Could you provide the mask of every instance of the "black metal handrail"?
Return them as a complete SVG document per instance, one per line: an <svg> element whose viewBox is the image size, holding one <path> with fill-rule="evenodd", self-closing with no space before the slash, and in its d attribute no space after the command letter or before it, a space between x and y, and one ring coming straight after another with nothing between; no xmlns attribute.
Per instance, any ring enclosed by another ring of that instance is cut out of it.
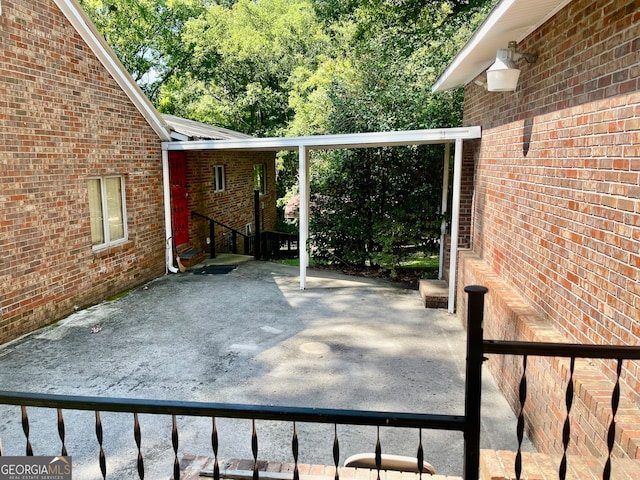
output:
<svg viewBox="0 0 640 480"><path fill-rule="evenodd" d="M615 444L616 416L620 401L620 379L622 371L622 363L626 360L640 360L640 346L612 345L590 345L570 343L486 340L482 339L480 344L483 354L511 355L522 357L522 373L518 391L519 409L516 432L518 441L518 447L515 457L514 471L516 480L521 480L523 468L521 448L524 436L525 424L525 404L527 400L527 360L529 356L566 358L570 359L569 368L569 377L565 389L565 399L566 415L562 431L562 458L558 468L558 480L563 480L567 478L568 466L567 455L571 438L571 425L570 414L574 399L574 372L577 358L609 360L617 360L616 378L611 395L611 417L606 434L606 444L608 452L602 473L602 480L611 480L612 454ZM469 330L474 327L471 313L469 319ZM475 333L478 338L483 338L482 329ZM481 307L470 305L468 309ZM470 293L469 301L474 296ZM472 289L481 287L466 287Z"/></svg>
<svg viewBox="0 0 640 480"><path fill-rule="evenodd" d="M191 217L197 217L208 221L209 223L210 253L210 258L216 258L215 239L215 225L228 229L231 233L231 253L237 254L237 237L240 236L244 238L244 249L243 251L245 255L250 255L252 251L253 240L254 236L245 234L225 224L207 216L191 210Z"/></svg>
<svg viewBox="0 0 640 480"><path fill-rule="evenodd" d="M640 347L636 346L602 345L592 345L569 343L541 342L511 341L483 340L483 346L484 352L488 354L513 355L523 355L553 357L576 358L640 360Z"/></svg>
<svg viewBox="0 0 640 480"><path fill-rule="evenodd" d="M299 257L299 234L273 231L262 231L260 237L261 246L260 248L261 254L264 259L297 258Z"/></svg>
<svg viewBox="0 0 640 480"><path fill-rule="evenodd" d="M209 417L297 422L406 428L420 428L453 431L462 431L464 427L464 416L392 412L274 406L162 400L83 396L75 396L22 392L0 391L0 404L91 411Z"/></svg>

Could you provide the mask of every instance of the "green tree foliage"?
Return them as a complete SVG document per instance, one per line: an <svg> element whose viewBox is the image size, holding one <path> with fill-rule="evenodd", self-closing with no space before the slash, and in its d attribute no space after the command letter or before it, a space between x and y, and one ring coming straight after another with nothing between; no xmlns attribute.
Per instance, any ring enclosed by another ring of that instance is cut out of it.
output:
<svg viewBox="0 0 640 480"><path fill-rule="evenodd" d="M163 89L159 105L162 110L258 135L276 135L281 134L295 113L289 104L289 92L299 70L314 71L324 51L329 49L329 38L316 18L312 5L306 0L239 0L230 8L220 5L212 5L203 16L189 21L183 33L183 41L192 47L190 70L183 76L175 76Z"/></svg>
<svg viewBox="0 0 640 480"><path fill-rule="evenodd" d="M344 3L337 2L335 12L328 9L329 1L322 3L322 15L333 19L352 34L346 54L350 60L351 73L322 85L324 123L335 133L419 129L458 126L461 122L462 92L458 90L435 96L429 90L451 57L470 33L472 20L478 21L484 12L480 4L419 0L371 0L346 9ZM334 257L343 262L360 265L369 264L393 269L409 251L408 245L424 249L433 249L440 232L440 214L443 150L442 146L426 146L418 148L392 148L337 151L316 155L316 162L322 164L322 175L312 175L314 198L311 218L315 253L329 260Z"/></svg>
<svg viewBox="0 0 640 480"><path fill-rule="evenodd" d="M78 0L129 72L152 100L156 98L159 88L167 82L170 77L181 71L187 66L189 58L189 50L182 40L182 32L186 21L202 14L209 1L205 0Z"/></svg>

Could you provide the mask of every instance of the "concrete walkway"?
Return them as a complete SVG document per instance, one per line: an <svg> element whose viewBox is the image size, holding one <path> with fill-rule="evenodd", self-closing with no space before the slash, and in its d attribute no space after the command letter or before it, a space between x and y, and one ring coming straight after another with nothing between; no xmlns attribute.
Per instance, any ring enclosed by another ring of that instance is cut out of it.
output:
<svg viewBox="0 0 640 480"><path fill-rule="evenodd" d="M310 269L305 291L299 291L298 268L272 263L251 261L224 275L179 274L166 276L129 292L127 296L83 310L52 326L0 347L0 385L6 390L82 395L452 414L463 414L465 334L457 318L440 309L426 309L418 293L381 280L360 278ZM109 479L137 478L132 415L104 413L102 418ZM65 411L66 445L73 458L75 480L99 478L98 453L93 413ZM488 375L484 374L482 447L494 449L515 449L515 418ZM171 418L142 415L141 419L146 478L167 479L172 472ZM421 433L426 459L443 475L461 475L463 437L461 433L426 431ZM333 426L325 425L298 425L301 463L332 465ZM272 462L291 462L291 424L258 421L259 459ZM29 409L30 438L36 455L58 455L60 447L55 410ZM219 419L218 425L221 458L251 458L251 422ZM211 455L211 419L180 418L179 422L179 454ZM0 407L0 437L3 455L24 455L25 443L18 407ZM338 427L341 461L353 454L375 450L376 428ZM418 432L380 429L383 454L416 455Z"/></svg>

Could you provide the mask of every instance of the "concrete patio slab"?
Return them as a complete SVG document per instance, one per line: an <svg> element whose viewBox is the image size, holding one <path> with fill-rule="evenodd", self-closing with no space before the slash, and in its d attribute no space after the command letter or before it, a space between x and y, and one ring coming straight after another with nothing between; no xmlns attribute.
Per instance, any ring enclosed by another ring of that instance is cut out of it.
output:
<svg viewBox="0 0 640 480"><path fill-rule="evenodd" d="M223 275L196 275L188 273L165 276L131 291L125 296L81 311L49 327L0 347L0 384L4 390L98 396L451 414L463 414L465 334L457 318L442 310L427 310L417 292L382 280L346 276L335 272L309 270L306 291L299 290L298 268L267 262L250 261ZM65 411L66 446L73 459L75 480L99 478L99 452L93 412ZM103 413L102 418L108 479L137 478L132 415ZM494 449L515 449L516 439L514 417L488 373L484 374L482 447ZM142 451L147 479L166 479L172 474L171 417L141 415ZM422 431L425 459L444 475L461 475L463 438L461 433ZM333 425L297 425L301 463L332 465ZM258 458L270 462L291 462L291 425L279 422L257 422L259 443ZM29 408L30 439L36 455L58 455L60 447L55 410ZM251 458L251 421L218 419L220 458ZM211 456L211 419L179 417L179 454ZM0 437L3 455L25 455L25 443L19 407L1 406L0 411ZM341 462L351 454L374 451L376 439L375 427L338 427ZM380 428L383 454L416 455L419 437L416 431Z"/></svg>

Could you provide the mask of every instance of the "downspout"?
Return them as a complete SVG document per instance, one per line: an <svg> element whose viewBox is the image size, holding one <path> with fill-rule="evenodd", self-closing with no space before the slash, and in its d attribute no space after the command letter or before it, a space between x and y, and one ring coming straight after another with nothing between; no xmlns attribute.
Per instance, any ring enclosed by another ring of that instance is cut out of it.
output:
<svg viewBox="0 0 640 480"><path fill-rule="evenodd" d="M170 188L169 165L169 154L167 148L167 144L163 142L162 149L163 190L164 198L165 234L165 246L166 272L177 273L179 272L178 268L174 266L173 249L173 236L171 220L171 195Z"/></svg>

